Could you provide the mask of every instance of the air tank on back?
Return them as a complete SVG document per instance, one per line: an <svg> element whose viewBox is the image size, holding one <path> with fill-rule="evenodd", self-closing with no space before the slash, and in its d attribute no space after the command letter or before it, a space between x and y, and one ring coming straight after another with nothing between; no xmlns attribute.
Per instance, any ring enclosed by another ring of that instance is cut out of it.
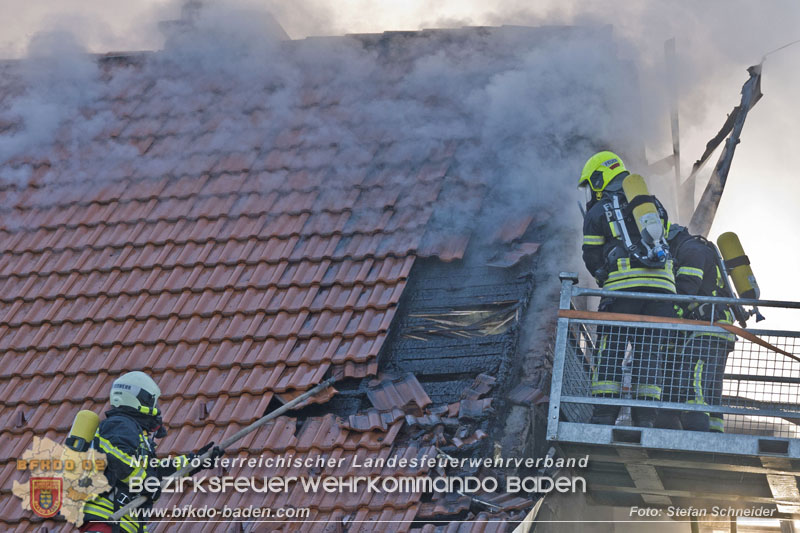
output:
<svg viewBox="0 0 800 533"><path fill-rule="evenodd" d="M751 267L749 259L745 253L738 237L734 232L727 232L720 235L717 240L717 244L725 262L726 269L730 276L739 298L754 299L760 298L760 291Z"/></svg>
<svg viewBox="0 0 800 533"><path fill-rule="evenodd" d="M622 186L624 193L629 204L633 206L632 213L644 243L649 249L649 255L660 262L666 260L666 253L663 248L664 236L664 224L653 201L643 177L637 174L631 174L624 179Z"/></svg>
<svg viewBox="0 0 800 533"><path fill-rule="evenodd" d="M95 435L99 422L99 418L97 414L88 410L82 410L77 413L71 429L66 441L66 446L75 451L84 452L88 450Z"/></svg>

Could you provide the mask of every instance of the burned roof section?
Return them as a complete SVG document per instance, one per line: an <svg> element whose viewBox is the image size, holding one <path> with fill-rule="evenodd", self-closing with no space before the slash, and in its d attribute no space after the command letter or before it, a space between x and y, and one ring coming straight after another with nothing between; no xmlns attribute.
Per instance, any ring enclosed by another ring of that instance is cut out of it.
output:
<svg viewBox="0 0 800 533"><path fill-rule="evenodd" d="M466 261L448 263L433 260L418 262L410 285L405 292L407 299L404 313L398 318L395 341L388 345L383 363L389 372L410 372L419 376L435 403L446 403L459 400L463 391L480 375L485 374L503 383L511 368L511 355L516 349L517 327L532 287L532 261L526 261L514 268L505 269L482 265L471 265ZM493 383L480 382L476 394L485 393Z"/></svg>

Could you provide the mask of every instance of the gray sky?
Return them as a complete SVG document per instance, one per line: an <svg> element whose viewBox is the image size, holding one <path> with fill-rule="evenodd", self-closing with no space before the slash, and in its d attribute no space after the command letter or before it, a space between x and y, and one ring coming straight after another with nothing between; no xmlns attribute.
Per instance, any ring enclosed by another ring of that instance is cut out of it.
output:
<svg viewBox="0 0 800 533"><path fill-rule="evenodd" d="M680 68L682 142L684 173L701 153L707 140L716 133L731 108L738 102L741 85L748 78L744 68L759 61L763 53L799 37L800 3L792 1L757 2L709 0L702 2L679 0L668 2L646 1L527 1L502 0L490 3L470 0L441 0L435 3L421 0L308 0L296 2L250 1L245 4L269 9L293 39L313 35L471 25L527 24L612 24L622 43L620 53L631 57L639 66L646 108L645 127L649 159L654 160L670 153L669 124L663 93L663 41L676 36ZM730 230L739 234L766 298L800 300L800 284L793 275L800 260L798 186L793 162L800 135L796 89L800 83L800 45L772 56L764 66L763 99L749 116L711 236ZM160 0L0 0L0 57L23 57L30 37L40 30L68 29L92 52L157 49L162 45L157 21L178 17L180 2ZM780 314L764 323L771 327L790 327L793 321ZM233 1L215 0L225 5Z"/></svg>

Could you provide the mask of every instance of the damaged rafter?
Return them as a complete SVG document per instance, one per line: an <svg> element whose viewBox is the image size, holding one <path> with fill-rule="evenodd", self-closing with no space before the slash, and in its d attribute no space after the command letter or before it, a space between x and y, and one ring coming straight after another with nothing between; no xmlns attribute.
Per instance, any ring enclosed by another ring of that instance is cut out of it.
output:
<svg viewBox="0 0 800 533"><path fill-rule="evenodd" d="M741 102L731 113L717 136L710 141L703 156L694 164L692 173L683 186L692 187L693 196L694 179L695 175L708 159L713 151L721 142L722 138L730 133L725 142L723 150L700 200L694 210L689 226L690 231L695 234L707 235L713 222L727 179L736 147L740 141L741 132L748 112L762 97L761 88L761 63L747 68L750 77L741 90L742 97Z"/></svg>
<svg viewBox="0 0 800 533"><path fill-rule="evenodd" d="M403 337L426 341L432 336L459 337L469 338L503 334L519 317L520 303L517 301L487 303L472 309L455 309L434 313L425 313L409 314L410 318L418 320L422 323L408 330Z"/></svg>

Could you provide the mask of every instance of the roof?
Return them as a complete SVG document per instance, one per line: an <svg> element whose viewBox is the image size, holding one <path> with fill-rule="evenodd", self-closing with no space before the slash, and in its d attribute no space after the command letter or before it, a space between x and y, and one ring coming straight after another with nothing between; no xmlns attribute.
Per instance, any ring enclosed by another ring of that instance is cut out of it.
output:
<svg viewBox="0 0 800 533"><path fill-rule="evenodd" d="M77 90L55 97L24 63L5 63L0 90L0 155L8 156L0 169L0 299L0 403L0 520L6 530L29 531L33 521L10 493L14 462L37 435L63 440L78 409L104 411L110 382L126 370L146 369L160 385L168 434L159 449L178 454L231 435L269 410L332 375L344 380L377 377L380 357L411 272L419 258L434 257L446 262L462 258L474 234L476 217L486 205L487 180L494 176L464 155L485 153L475 148L478 132L458 104L472 82L486 83L549 34L514 27L307 40L273 45L280 59L269 69L253 69L253 56L236 65L233 52L210 66L180 47L155 54L113 55L99 58L96 78L60 80ZM347 418L327 414L302 420L285 415L239 442L230 454L321 454L339 456L431 453L429 448L394 442L409 413L391 410L425 402L412 377L383 376L373 384L373 407ZM374 520L396 520L405 531L423 507L419 495L306 495L291 493L268 498L235 494L208 497L210 501L310 507L313 517L349 531L374 530ZM35 130L28 105L54 100L56 128ZM447 79L462 84L439 89L419 81L441 65L456 65ZM513 240L531 222L510 209L506 214Z"/></svg>

